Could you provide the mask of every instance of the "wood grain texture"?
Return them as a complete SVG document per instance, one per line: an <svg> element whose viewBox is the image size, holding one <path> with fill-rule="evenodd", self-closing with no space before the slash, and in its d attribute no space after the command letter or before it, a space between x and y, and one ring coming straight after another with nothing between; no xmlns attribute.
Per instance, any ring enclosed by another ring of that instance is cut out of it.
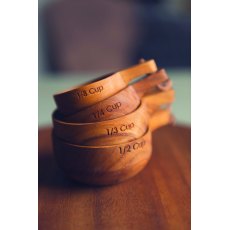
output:
<svg viewBox="0 0 230 230"><path fill-rule="evenodd" d="M150 93L168 90L172 88L172 85L168 78L166 71L162 69L141 79L110 97L82 110L70 115L63 117L65 122L95 122L109 120L128 114L134 111L139 105L143 96ZM164 84L164 88L162 88L161 84Z"/></svg>
<svg viewBox="0 0 230 230"><path fill-rule="evenodd" d="M134 111L140 104L141 103L141 99L137 94L133 87L130 85L116 94L106 99L73 114L68 116L63 116L63 120L67 122L96 122L109 120L117 118L130 113Z"/></svg>
<svg viewBox="0 0 230 230"><path fill-rule="evenodd" d="M139 97L143 97L145 95L158 90L163 91L168 90L172 88L172 83L164 69L161 69L156 72L152 74L150 74L146 77L145 77L141 80L137 82L132 85ZM166 86L164 87L161 86Z"/></svg>
<svg viewBox="0 0 230 230"><path fill-rule="evenodd" d="M74 145L64 142L53 134L53 151L59 166L68 176L79 182L96 185L105 185L116 184L128 179L139 173L146 165L152 156L151 131L163 126L171 123L172 117L170 110L159 110L150 119L148 131L141 137L133 141L123 143L125 144L102 146L84 146Z"/></svg>
<svg viewBox="0 0 230 230"><path fill-rule="evenodd" d="M129 68L122 70L113 74L109 74L98 78L88 83L68 89L62 92L58 93L54 95L54 99L58 109L61 113L66 115L75 113L75 112L88 107L111 96L115 94L121 90L127 87L130 81L141 76L155 72L158 69L154 60L150 60L143 63L138 64Z"/></svg>
<svg viewBox="0 0 230 230"><path fill-rule="evenodd" d="M110 145L119 144L134 140L142 136L146 132L150 115L147 111L149 110L146 105L143 102L136 110L131 113L121 117L116 118L116 119L99 122L89 123L76 123L64 122L61 118L60 114L56 110L53 114L53 120L54 132L57 137L65 141L73 144L86 145L88 146L93 145L99 145L101 146L106 145Z"/></svg>
<svg viewBox="0 0 230 230"><path fill-rule="evenodd" d="M173 102L175 97L175 93L173 89L165 91L151 94L143 98L142 102L138 108L134 111L126 115L110 120L98 122L81 123L75 122L66 122L64 118L57 110L53 113L52 117L55 135L59 138L63 140L72 144L83 145L98 145L102 146L107 145L121 144L130 141L134 140L142 136L146 132L150 116L152 116L160 106L169 105Z"/></svg>
<svg viewBox="0 0 230 230"><path fill-rule="evenodd" d="M59 169L53 157L51 139L51 128L48 128L39 130L39 230L51 230L102 229L122 229L146 230L153 229L162 230L170 229L174 230L186 229L190 229L190 183L191 179L190 174L191 167L190 162L191 157L190 152L191 146L190 128L166 126L156 131L153 135L153 155L150 161L144 170L139 174L133 178L123 183L117 185L106 187L89 187L78 184L66 178Z"/></svg>

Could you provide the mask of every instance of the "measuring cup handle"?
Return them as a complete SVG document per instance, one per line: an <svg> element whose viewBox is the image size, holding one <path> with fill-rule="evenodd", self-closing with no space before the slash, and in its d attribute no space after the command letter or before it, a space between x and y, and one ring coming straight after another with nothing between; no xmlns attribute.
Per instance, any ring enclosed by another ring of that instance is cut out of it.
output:
<svg viewBox="0 0 230 230"><path fill-rule="evenodd" d="M156 111L151 117L149 123L149 128L152 132L153 131L165 125L170 124L174 124L175 122L175 117L171 114L170 109L163 109Z"/></svg>
<svg viewBox="0 0 230 230"><path fill-rule="evenodd" d="M160 92L154 93L147 96L144 96L142 99L142 104L143 102L148 109L148 111L149 115L153 114L156 110L157 109L162 106L165 105L171 104L175 99L175 92L172 88L171 90Z"/></svg>
<svg viewBox="0 0 230 230"><path fill-rule="evenodd" d="M166 72L164 69L162 69L158 71L152 74L151 74L135 83L132 85L139 96L140 97L151 92L155 88L162 91L165 88L170 84L170 85L168 88L168 89L172 87L172 84L168 82L170 81Z"/></svg>
<svg viewBox="0 0 230 230"><path fill-rule="evenodd" d="M157 67L155 62L154 60L150 60L145 62L144 62L127 69L123 70L119 72L121 75L123 79L127 84L133 80L134 79L141 76L148 74L153 73L157 71Z"/></svg>

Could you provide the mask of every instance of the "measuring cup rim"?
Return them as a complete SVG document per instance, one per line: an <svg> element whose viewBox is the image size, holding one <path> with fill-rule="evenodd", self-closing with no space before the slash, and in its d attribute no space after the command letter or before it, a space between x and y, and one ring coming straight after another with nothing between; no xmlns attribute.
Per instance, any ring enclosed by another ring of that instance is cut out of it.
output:
<svg viewBox="0 0 230 230"><path fill-rule="evenodd" d="M83 123L73 122L66 122L61 120L61 119L55 117L58 116L62 116L59 112L58 114L58 110L55 110L52 115L53 121L55 121L55 122L63 125L74 126L79 126L94 125L98 125L107 123L113 121L115 124L118 120L119 122L122 118L123 120L125 116L132 116L134 114L139 112L140 110L145 108L145 104L141 102L140 102L139 106L133 111L120 117L115 118L111 120L100 121L94 122L88 122Z"/></svg>
<svg viewBox="0 0 230 230"><path fill-rule="evenodd" d="M115 148L121 146L126 145L133 142L137 141L146 137L152 132L149 128L148 126L148 128L144 134L140 137L135 140L129 141L125 143L118 144L112 145L99 146L95 146L91 145L92 146L86 146L75 144L70 143L66 141L59 137L53 132L52 133L53 139L54 137L57 141L62 143L62 144L80 149L108 149Z"/></svg>

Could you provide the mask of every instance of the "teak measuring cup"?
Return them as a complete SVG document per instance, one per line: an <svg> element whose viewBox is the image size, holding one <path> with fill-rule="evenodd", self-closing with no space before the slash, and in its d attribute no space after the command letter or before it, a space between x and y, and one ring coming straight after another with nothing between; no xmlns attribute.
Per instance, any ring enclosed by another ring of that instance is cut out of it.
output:
<svg viewBox="0 0 230 230"><path fill-rule="evenodd" d="M63 121L72 122L93 122L109 120L128 114L132 112L139 106L141 102L141 98L146 94L158 89L159 90L167 90L172 87L172 85L165 70L163 69L151 74L120 91L114 95L108 98L82 110L71 115L63 117Z"/></svg>
<svg viewBox="0 0 230 230"><path fill-rule="evenodd" d="M87 145L104 145L105 141L108 145L113 144L118 144L134 140L139 137L143 135L146 131L148 124L149 117L151 114L162 102L167 104L172 102L174 99L174 90L164 91L165 92L158 93L160 98L158 99L156 94L152 94L147 96L142 99L142 103L136 110L131 113L117 118L112 120L90 123L75 123L65 122L61 120L62 115L61 115L56 111L54 112L53 117L54 132L56 136L63 140L73 144ZM151 100L151 98L155 98L155 100Z"/></svg>
<svg viewBox="0 0 230 230"><path fill-rule="evenodd" d="M148 123L149 115L147 112L147 108L143 102L134 112L124 116L111 120L104 121L100 122L90 123L68 123L61 120L61 115L56 111L53 115L53 119L54 133L60 138L70 143L76 144L87 145L104 145L104 140L108 144L116 144L132 140L137 138L141 136L146 130Z"/></svg>
<svg viewBox="0 0 230 230"><path fill-rule="evenodd" d="M61 113L65 115L72 114L80 110L92 105L109 97L115 94L121 90L128 86L129 82L136 78L156 71L157 67L153 59L139 64L127 69L102 77L91 82L87 84L87 83L78 87L72 88L63 92L53 95L58 109Z"/></svg>
<svg viewBox="0 0 230 230"><path fill-rule="evenodd" d="M105 146L83 146L70 144L61 140L53 134L53 146L55 155L59 166L68 176L79 182L94 185L106 185L118 183L132 177L142 170L148 162L152 154L152 141L151 137L152 131L162 126L172 122L172 116L169 110L159 110L150 118L148 131L141 137L136 140L117 145Z"/></svg>

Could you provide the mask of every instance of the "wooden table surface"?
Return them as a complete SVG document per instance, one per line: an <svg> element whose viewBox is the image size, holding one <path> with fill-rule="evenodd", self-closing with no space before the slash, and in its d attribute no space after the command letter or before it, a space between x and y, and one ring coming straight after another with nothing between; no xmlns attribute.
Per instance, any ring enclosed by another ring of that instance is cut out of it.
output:
<svg viewBox="0 0 230 230"><path fill-rule="evenodd" d="M39 230L86 230L90 229L109 230L118 229L145 230L154 229L158 230L171 229L175 230L186 229L190 229L190 212L191 173L191 131L189 127L175 126L167 126L156 131L153 135L153 154L149 163L143 171L132 179L117 185L105 187L91 187L78 184L66 178L58 168L52 153L51 132L51 128L44 128L39 130Z"/></svg>

